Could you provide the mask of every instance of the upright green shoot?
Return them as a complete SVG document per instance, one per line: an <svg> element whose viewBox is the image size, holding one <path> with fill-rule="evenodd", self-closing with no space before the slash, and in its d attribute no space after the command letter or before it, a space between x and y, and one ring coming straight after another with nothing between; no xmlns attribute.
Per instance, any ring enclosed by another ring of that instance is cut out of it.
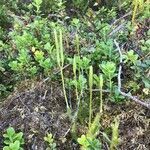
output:
<svg viewBox="0 0 150 150"><path fill-rule="evenodd" d="M102 93L103 85L103 75L100 75L99 77L99 81L100 95L100 106L99 111L100 109L100 114L101 114L103 110L102 106L103 107Z"/></svg>
<svg viewBox="0 0 150 150"><path fill-rule="evenodd" d="M63 47L63 43L62 38L63 40L62 34L62 30L59 30L59 33L60 37L59 35L60 47L60 55L61 65L63 68L64 64L64 56Z"/></svg>
<svg viewBox="0 0 150 150"><path fill-rule="evenodd" d="M79 48L80 50L79 37L77 33L76 32L75 39L76 49L79 57L80 53Z"/></svg>
<svg viewBox="0 0 150 150"><path fill-rule="evenodd" d="M92 115L92 94L93 80L93 68L94 67L90 66L89 71L89 88L90 96L89 109L89 129L91 125Z"/></svg>
<svg viewBox="0 0 150 150"><path fill-rule="evenodd" d="M119 122L118 118L115 118L114 123L111 125L112 129L112 137L110 145L110 150L112 150L116 149L116 148L119 143L119 131L118 130L119 126Z"/></svg>
<svg viewBox="0 0 150 150"><path fill-rule="evenodd" d="M54 33L55 43L56 50L57 60L58 65L61 69L60 58L59 45L58 37L57 34L56 30L54 30Z"/></svg>
<svg viewBox="0 0 150 150"><path fill-rule="evenodd" d="M61 77L62 81L63 91L64 95L67 108L67 111L69 114L70 110L69 105L66 93L64 79L63 71L64 61L63 45L62 36L62 30L59 30L59 39L58 41L58 36L56 30L54 30L55 44L56 48L57 60L58 65L60 69Z"/></svg>
<svg viewBox="0 0 150 150"><path fill-rule="evenodd" d="M77 102L77 109L74 115L73 121L72 124L73 122L72 127L71 133L72 131L72 136L75 140L77 136L76 134L77 126L76 125L78 113L80 104L80 100L79 96L78 87L77 74L76 73L77 69L76 56L74 56L73 61L73 70L74 76L75 86L75 90Z"/></svg>
<svg viewBox="0 0 150 150"><path fill-rule="evenodd" d="M42 0L33 0L32 5L36 7L36 12L38 16L40 12L41 3L42 5Z"/></svg>
<svg viewBox="0 0 150 150"><path fill-rule="evenodd" d="M78 85L77 80L77 74L76 73L77 69L76 56L74 56L73 63L73 70L75 83L76 97L78 101L79 99L79 97L77 83Z"/></svg>
<svg viewBox="0 0 150 150"><path fill-rule="evenodd" d="M110 97L112 94L112 79L110 75L109 78L109 83L110 93Z"/></svg>
<svg viewBox="0 0 150 150"><path fill-rule="evenodd" d="M144 0L133 0L132 3L133 7L132 20L132 24L134 25L135 24L135 20L137 12L139 12L143 10L144 4Z"/></svg>

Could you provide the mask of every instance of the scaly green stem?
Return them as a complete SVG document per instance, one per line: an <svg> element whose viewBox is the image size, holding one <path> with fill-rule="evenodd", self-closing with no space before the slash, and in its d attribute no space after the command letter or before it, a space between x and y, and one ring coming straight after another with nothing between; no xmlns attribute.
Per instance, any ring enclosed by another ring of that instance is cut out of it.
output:
<svg viewBox="0 0 150 150"><path fill-rule="evenodd" d="M90 104L89 109L89 129L91 125L92 115L92 90L90 90L90 102L89 106Z"/></svg>
<svg viewBox="0 0 150 150"><path fill-rule="evenodd" d="M63 69L64 68L60 67L61 75L62 83L64 96L67 108L68 111L69 108L68 100L66 94L66 93L64 80Z"/></svg>
<svg viewBox="0 0 150 150"><path fill-rule="evenodd" d="M110 77L109 78L109 85L110 91L110 95L112 95L112 81Z"/></svg>
<svg viewBox="0 0 150 150"><path fill-rule="evenodd" d="M102 85L100 88L100 115L102 113L103 109L102 108L103 104L102 95Z"/></svg>
<svg viewBox="0 0 150 150"><path fill-rule="evenodd" d="M93 79L93 68L94 67L90 66L89 75L89 88L90 96L89 109L89 127L90 129L92 118L92 93Z"/></svg>
<svg viewBox="0 0 150 150"><path fill-rule="evenodd" d="M79 100L79 98L78 94L79 96L78 91L77 84L76 75L75 77L76 83L75 87L76 86L75 88L77 101Z"/></svg>
<svg viewBox="0 0 150 150"><path fill-rule="evenodd" d="M132 17L132 25L136 24L135 23L135 18L138 7L138 1L136 0L134 0L134 4L135 2L134 7Z"/></svg>
<svg viewBox="0 0 150 150"><path fill-rule="evenodd" d="M76 60L76 56L74 56L73 63L73 70L75 83L75 89L77 100L79 99L78 92L78 88L77 85L78 87L77 78L77 73L76 75L77 67Z"/></svg>
<svg viewBox="0 0 150 150"><path fill-rule="evenodd" d="M103 81L103 76L101 74L99 77L99 81L100 95L100 109L99 110L101 115L103 110L102 108L103 104L102 95Z"/></svg>
<svg viewBox="0 0 150 150"><path fill-rule="evenodd" d="M76 48L78 55L79 56L80 56L79 47L79 37L77 33L76 34L75 38L76 36Z"/></svg>
<svg viewBox="0 0 150 150"><path fill-rule="evenodd" d="M60 69L62 82L64 96L66 104L67 110L67 112L70 116L71 111L69 107L68 101L65 88L64 77L63 72L64 58L63 47L63 43L62 38L63 40L62 36L62 32L60 29L59 34L59 39L58 41L58 36L56 30L54 30L55 44L56 48L57 60L58 65Z"/></svg>

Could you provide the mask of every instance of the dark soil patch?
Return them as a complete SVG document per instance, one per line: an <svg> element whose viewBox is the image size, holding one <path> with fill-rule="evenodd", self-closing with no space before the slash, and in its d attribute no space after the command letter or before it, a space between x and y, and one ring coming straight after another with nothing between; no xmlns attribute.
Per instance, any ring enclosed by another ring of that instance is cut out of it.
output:
<svg viewBox="0 0 150 150"><path fill-rule="evenodd" d="M70 123L65 113L66 109L62 91L57 85L46 84L42 83L39 83L29 88L31 89L18 92L20 91L16 92L7 99L1 107L0 110L0 132L1 130L0 137L0 149L2 149L3 142L2 137L2 132L3 132L10 126L14 127L16 130L21 131L24 133L25 141L26 145L25 146L25 150L45 150L46 148L46 144L43 139L47 132L52 133L59 149L61 150L74 149L73 147L77 147L76 146L72 144L71 140L68 141L66 140L71 138L66 138L68 131L70 128Z"/></svg>
<svg viewBox="0 0 150 150"><path fill-rule="evenodd" d="M116 117L118 117L120 121L119 129L119 133L120 143L118 149L119 150L150 150L150 110L149 110L138 105L131 101L124 104L118 105L120 104L112 105L111 103L111 106L107 105L107 109L104 116L102 120L102 126L105 128L109 128L111 123L113 122L113 118Z"/></svg>
<svg viewBox="0 0 150 150"><path fill-rule="evenodd" d="M125 149L130 150L150 150L150 110L148 110L134 104L130 104L129 108L127 108L124 112L123 110L119 116L120 118L120 134L121 142L120 149L123 150Z"/></svg>
<svg viewBox="0 0 150 150"><path fill-rule="evenodd" d="M57 84L39 82L30 86L26 87L21 87L21 89L16 90L13 95L9 96L3 103L0 107L0 150L3 146L3 140L2 135L6 129L10 126L14 127L16 131L20 131L24 132L25 144L24 150L45 150L47 145L43 139L48 132L53 134L58 150L79 150L78 144L73 143L69 131L70 127L70 123L65 112L66 112L66 108L62 90ZM101 119L102 130L109 128L115 117L119 117L120 121L119 131L120 139L120 144L118 150L150 150L150 111L135 104L135 103L130 102L128 103L119 105L119 104L114 105L110 104L106 106L102 120ZM103 150L109 150L105 140L103 143Z"/></svg>

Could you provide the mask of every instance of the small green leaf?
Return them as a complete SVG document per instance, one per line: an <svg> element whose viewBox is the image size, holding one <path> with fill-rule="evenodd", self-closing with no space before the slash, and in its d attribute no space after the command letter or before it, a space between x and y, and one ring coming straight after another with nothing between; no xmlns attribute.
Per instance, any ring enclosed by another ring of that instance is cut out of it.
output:
<svg viewBox="0 0 150 150"><path fill-rule="evenodd" d="M14 137L13 139L16 140L20 141L22 139L23 135L23 133L21 132L19 133L17 133Z"/></svg>
<svg viewBox="0 0 150 150"><path fill-rule="evenodd" d="M10 137L6 134L3 134L4 139L5 138L6 138Z"/></svg>
<svg viewBox="0 0 150 150"><path fill-rule="evenodd" d="M15 141L15 142L10 144L10 146L9 146L11 150L19 150L20 148L20 142L19 141Z"/></svg>
<svg viewBox="0 0 150 150"><path fill-rule="evenodd" d="M34 55L35 54L34 58L35 56L36 61L40 61L44 59L44 52L42 51L37 51L39 50L35 51Z"/></svg>
<svg viewBox="0 0 150 150"><path fill-rule="evenodd" d="M103 73L104 73L107 78L112 79L115 75L116 68L116 64L112 62L110 62L106 61L108 62L104 62L100 65L100 69L101 68Z"/></svg>
<svg viewBox="0 0 150 150"><path fill-rule="evenodd" d="M12 150L7 146L6 146L2 149L5 150Z"/></svg>
<svg viewBox="0 0 150 150"><path fill-rule="evenodd" d="M51 54L54 47L55 46L51 46L49 42L44 45L44 49L46 49L49 54Z"/></svg>
<svg viewBox="0 0 150 150"><path fill-rule="evenodd" d="M18 61L13 61L9 63L9 67L10 66L12 70L17 71L18 69Z"/></svg>
<svg viewBox="0 0 150 150"><path fill-rule="evenodd" d="M14 128L10 127L7 129L7 134L9 137L13 137L15 133L15 132Z"/></svg>
<svg viewBox="0 0 150 150"><path fill-rule="evenodd" d="M8 145L12 142L9 140L4 140L4 142L7 146Z"/></svg>
<svg viewBox="0 0 150 150"><path fill-rule="evenodd" d="M88 143L87 139L85 135L82 135L80 139L79 137L77 140L79 144L86 148L87 147L89 146L89 141Z"/></svg>

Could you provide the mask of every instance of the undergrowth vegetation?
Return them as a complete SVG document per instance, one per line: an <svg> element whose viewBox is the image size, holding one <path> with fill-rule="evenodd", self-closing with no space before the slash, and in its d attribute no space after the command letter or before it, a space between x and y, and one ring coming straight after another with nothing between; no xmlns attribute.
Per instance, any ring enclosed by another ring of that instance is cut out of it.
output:
<svg viewBox="0 0 150 150"><path fill-rule="evenodd" d="M120 143L119 134L119 120L115 115L110 126L106 132L100 122L104 116L107 104L110 103L113 105L124 105L128 98L149 108L150 84L150 3L149 0L136 0L132 1L128 0L123 1L121 0L108 2L107 0L102 1L72 0L71 3L67 0L6 0L0 2L0 93L1 103L4 103L4 99L13 92L16 87L23 81L30 80L32 81L57 82L62 89L64 99L66 106L66 112L71 124L71 138L76 143L84 150L98 150L102 149L105 140L107 143L107 147L111 150L115 150ZM6 145L3 149L17 150L21 149L24 143L22 132L16 133L11 127L6 130L7 134L4 134L4 138L9 138L9 141L3 140ZM53 135L48 133L42 140L48 143L47 149L57 150L57 144L53 138ZM79 124L84 127L84 131L78 131Z"/></svg>

